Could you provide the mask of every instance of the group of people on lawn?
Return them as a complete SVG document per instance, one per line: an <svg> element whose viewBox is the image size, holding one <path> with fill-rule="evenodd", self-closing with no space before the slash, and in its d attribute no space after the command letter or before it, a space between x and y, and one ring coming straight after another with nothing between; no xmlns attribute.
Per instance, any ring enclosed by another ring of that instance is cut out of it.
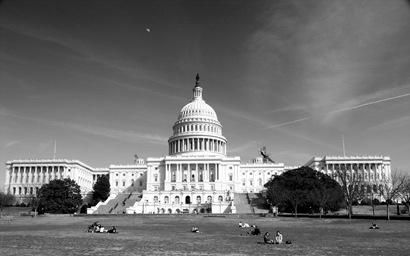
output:
<svg viewBox="0 0 410 256"><path fill-rule="evenodd" d="M87 232L94 233L117 233L115 226L112 226L112 228L107 230L107 229L96 221L91 225L88 227Z"/></svg>
<svg viewBox="0 0 410 256"><path fill-rule="evenodd" d="M264 243L273 244L281 244L283 240L283 237L279 230L278 232L277 230L275 239L271 239L270 233L268 232L265 233L264 238ZM250 231L247 232L247 235L252 235L250 236L257 235L261 235L261 232L259 228L255 225L250 225L247 223L245 223L239 222L239 227L243 228L250 227L251 227Z"/></svg>

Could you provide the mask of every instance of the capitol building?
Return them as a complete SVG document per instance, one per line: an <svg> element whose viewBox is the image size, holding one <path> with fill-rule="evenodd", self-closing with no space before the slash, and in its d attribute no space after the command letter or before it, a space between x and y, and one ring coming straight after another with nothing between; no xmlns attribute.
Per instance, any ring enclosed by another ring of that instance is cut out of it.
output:
<svg viewBox="0 0 410 256"><path fill-rule="evenodd" d="M234 201L235 196L245 193L258 193L263 191L264 185L274 176L288 170L298 168L298 166L286 166L282 163L276 163L262 152L262 156L257 157L250 163L242 163L240 156L227 156L227 140L223 135L222 126L213 108L204 101L203 90L197 76L191 101L182 108L172 128L172 133L168 140L168 155L163 157L149 157L145 160L136 157L133 165L111 165L107 168L93 168L77 160L55 159L42 160L38 159L14 160L6 162L6 173L5 190L13 194L21 201L30 195L35 195L41 186L53 179L72 178L80 186L84 198L92 192L93 186L99 177L103 175L108 175L111 187L110 198L94 207L88 209L88 213L96 213L111 201L122 202L123 213L133 214L146 213L174 213L189 212L236 213L236 207ZM313 158L304 165L331 175L339 168L346 168L352 172L362 176L369 183L376 185L381 182L383 178L390 175L390 158L382 156L370 156L336 157L327 156Z"/></svg>

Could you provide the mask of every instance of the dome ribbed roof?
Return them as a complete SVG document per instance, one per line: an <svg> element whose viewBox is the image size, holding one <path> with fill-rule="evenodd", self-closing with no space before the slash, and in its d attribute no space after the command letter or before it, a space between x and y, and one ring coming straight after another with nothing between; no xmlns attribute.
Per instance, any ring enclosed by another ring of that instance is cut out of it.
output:
<svg viewBox="0 0 410 256"><path fill-rule="evenodd" d="M216 121L218 120L217 117L216 113L213 108L204 101L199 99L195 99L189 103L182 108L180 112L178 118L178 122L182 119L189 118L199 118L212 119Z"/></svg>

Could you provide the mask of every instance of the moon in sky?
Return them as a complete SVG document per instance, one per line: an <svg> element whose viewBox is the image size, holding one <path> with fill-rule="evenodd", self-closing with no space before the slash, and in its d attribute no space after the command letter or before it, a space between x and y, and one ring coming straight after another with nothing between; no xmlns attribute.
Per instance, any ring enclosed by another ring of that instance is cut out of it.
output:
<svg viewBox="0 0 410 256"><path fill-rule="evenodd" d="M150 29L148 28L145 30L148 32L150 32Z"/></svg>

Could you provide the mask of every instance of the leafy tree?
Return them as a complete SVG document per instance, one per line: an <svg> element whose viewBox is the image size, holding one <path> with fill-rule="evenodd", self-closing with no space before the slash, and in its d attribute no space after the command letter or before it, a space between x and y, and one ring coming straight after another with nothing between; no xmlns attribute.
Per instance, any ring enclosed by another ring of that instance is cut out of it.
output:
<svg viewBox="0 0 410 256"><path fill-rule="evenodd" d="M110 193L110 184L108 176L104 175L99 177L93 187L93 196L92 194L93 203L94 205L98 203L100 201L104 201L109 197Z"/></svg>
<svg viewBox="0 0 410 256"><path fill-rule="evenodd" d="M39 213L74 213L82 203L82 199L80 187L75 181L68 178L69 179L57 180L51 180L48 184L44 184L39 191L40 197L40 204L38 208Z"/></svg>
<svg viewBox="0 0 410 256"><path fill-rule="evenodd" d="M397 199L402 191L404 184L405 186L406 179L406 175L401 173L397 170L395 170L391 173L391 177L384 177L382 184L380 188L380 193L384 198L386 200L387 210L387 220L390 220L389 206L392 204L393 200Z"/></svg>
<svg viewBox="0 0 410 256"><path fill-rule="evenodd" d="M1 191L0 192L0 220L2 217L2 212L5 206L11 205L15 200L15 196L9 193L5 193Z"/></svg>
<svg viewBox="0 0 410 256"><path fill-rule="evenodd" d="M341 204L344 199L343 196L343 192L341 187L339 183L338 183L333 179L329 176L320 172L317 173L317 178L319 182L311 192L310 195L312 202L316 203L319 208L319 213L321 217L325 208L328 208L332 210L338 210Z"/></svg>
<svg viewBox="0 0 410 256"><path fill-rule="evenodd" d="M343 197L341 190L340 185L327 175L316 171L308 167L301 167L301 168L285 172L280 175L276 175L272 180L265 184L268 200L273 206L291 206L297 217L299 207L308 207L313 210L312 207L318 209L322 213L324 208L336 207L334 205L339 205Z"/></svg>

